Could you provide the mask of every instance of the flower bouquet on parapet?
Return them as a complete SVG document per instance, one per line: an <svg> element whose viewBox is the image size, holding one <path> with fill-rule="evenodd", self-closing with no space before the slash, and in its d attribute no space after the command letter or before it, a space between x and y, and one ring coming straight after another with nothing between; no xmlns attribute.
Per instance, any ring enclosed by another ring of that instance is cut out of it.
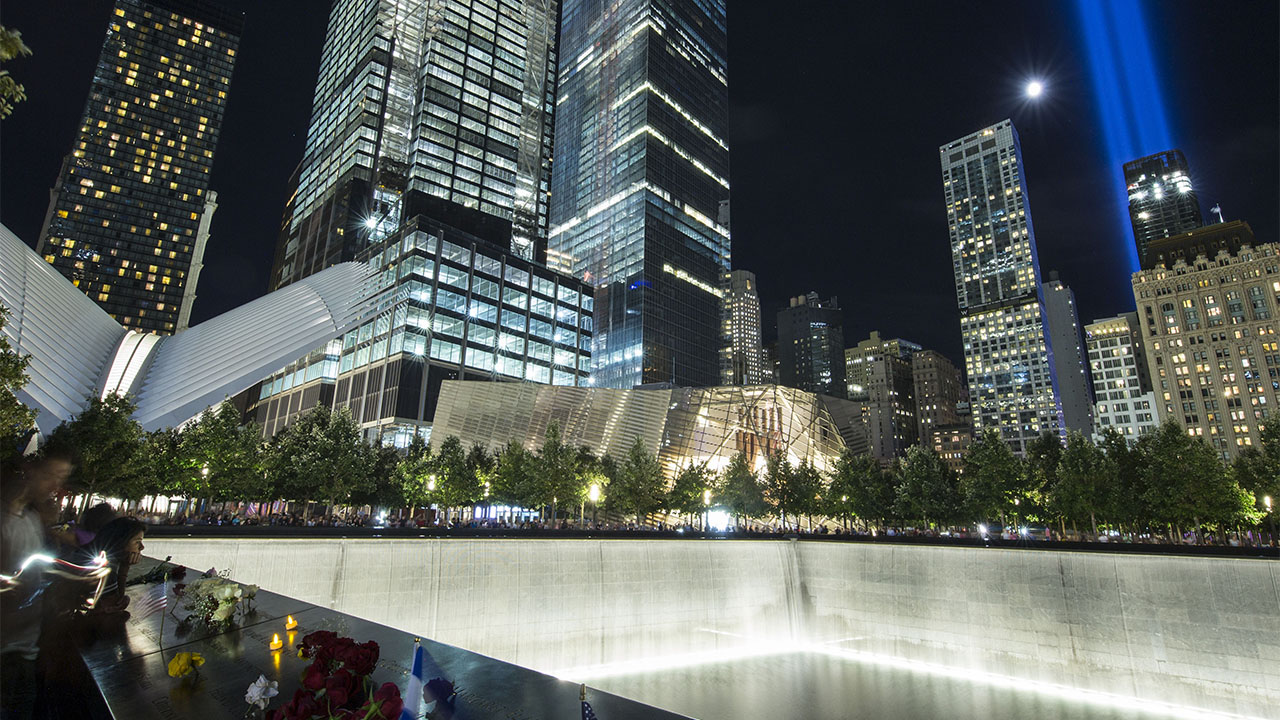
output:
<svg viewBox="0 0 1280 720"><path fill-rule="evenodd" d="M281 707L267 713L266 720L397 720L403 707L399 689L394 683L386 683L375 689L371 677L379 658L379 645L373 641L358 644L350 637L340 637L332 631L318 631L305 636L298 646L298 657L313 660L302 675L302 687L296 691L292 700Z"/></svg>
<svg viewBox="0 0 1280 720"><path fill-rule="evenodd" d="M259 588L255 585L242 585L216 574L212 570L200 578L186 585L178 585L174 587L174 594L181 598L183 607L191 613L182 622L187 624L202 623L211 628L221 630L230 626L237 612L246 613L251 610L251 602Z"/></svg>

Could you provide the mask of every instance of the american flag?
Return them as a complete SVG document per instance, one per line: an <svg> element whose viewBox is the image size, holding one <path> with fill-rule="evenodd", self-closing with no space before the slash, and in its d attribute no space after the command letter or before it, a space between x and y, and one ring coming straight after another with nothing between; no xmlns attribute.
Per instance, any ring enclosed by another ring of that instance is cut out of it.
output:
<svg viewBox="0 0 1280 720"><path fill-rule="evenodd" d="M138 601L136 616L139 620L166 609L168 596L167 588L168 582L161 582L151 587Z"/></svg>

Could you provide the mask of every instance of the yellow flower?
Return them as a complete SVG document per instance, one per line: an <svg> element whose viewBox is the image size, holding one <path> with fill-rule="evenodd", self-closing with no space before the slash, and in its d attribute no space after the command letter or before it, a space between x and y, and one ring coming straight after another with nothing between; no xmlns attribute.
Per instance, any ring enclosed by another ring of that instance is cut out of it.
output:
<svg viewBox="0 0 1280 720"><path fill-rule="evenodd" d="M198 667L204 664L205 660L199 653L181 652L176 654L172 660L168 663L168 673L170 677L183 677L191 673Z"/></svg>

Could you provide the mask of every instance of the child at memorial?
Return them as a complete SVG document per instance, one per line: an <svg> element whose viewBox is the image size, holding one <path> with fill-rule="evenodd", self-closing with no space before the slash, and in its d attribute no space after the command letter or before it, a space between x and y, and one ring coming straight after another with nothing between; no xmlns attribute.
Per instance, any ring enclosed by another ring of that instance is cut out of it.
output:
<svg viewBox="0 0 1280 720"><path fill-rule="evenodd" d="M96 612L124 612L128 602L125 590L129 569L139 561L144 547L143 543L146 527L141 521L127 517L121 517L110 521L101 528L88 548L90 554L105 553L111 572L107 578L101 595L95 607Z"/></svg>

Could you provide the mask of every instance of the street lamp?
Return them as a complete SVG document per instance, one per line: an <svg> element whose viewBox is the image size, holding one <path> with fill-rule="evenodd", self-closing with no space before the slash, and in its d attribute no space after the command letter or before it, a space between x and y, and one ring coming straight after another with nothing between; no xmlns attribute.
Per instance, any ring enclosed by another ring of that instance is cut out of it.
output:
<svg viewBox="0 0 1280 720"><path fill-rule="evenodd" d="M1269 523L1271 527L1271 543L1275 545L1276 537L1276 532L1274 515L1272 515L1272 500L1271 496L1267 495L1263 499L1267 514L1269 518Z"/></svg>
<svg viewBox="0 0 1280 720"><path fill-rule="evenodd" d="M591 501L591 524L596 525L596 507L600 502L600 487L599 483L591 483L591 487L587 489L587 499Z"/></svg>

